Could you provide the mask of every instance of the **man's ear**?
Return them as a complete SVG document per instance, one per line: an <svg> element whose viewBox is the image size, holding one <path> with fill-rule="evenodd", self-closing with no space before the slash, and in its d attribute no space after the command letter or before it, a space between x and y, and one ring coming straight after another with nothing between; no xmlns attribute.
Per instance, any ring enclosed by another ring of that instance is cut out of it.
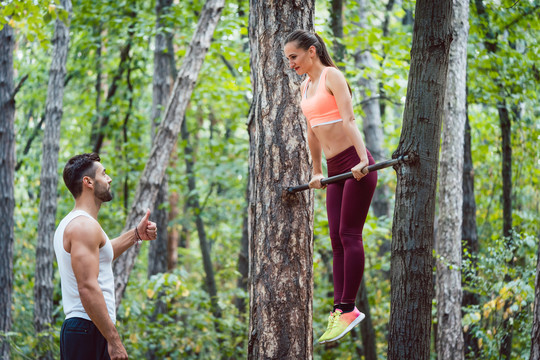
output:
<svg viewBox="0 0 540 360"><path fill-rule="evenodd" d="M85 176L84 178L83 176L83 185L85 185L85 186L93 188L93 178L92 180L89 176Z"/></svg>

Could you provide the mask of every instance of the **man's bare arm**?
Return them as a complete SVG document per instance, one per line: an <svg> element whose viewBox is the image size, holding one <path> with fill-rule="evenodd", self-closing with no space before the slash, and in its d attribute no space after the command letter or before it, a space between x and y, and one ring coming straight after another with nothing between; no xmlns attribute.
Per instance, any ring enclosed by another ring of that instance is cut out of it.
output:
<svg viewBox="0 0 540 360"><path fill-rule="evenodd" d="M106 240L105 236L98 223L94 220L82 217L73 220L66 229L64 235L71 244L71 259L73 271L76 278L80 297L83 306L92 321L106 339L109 345L109 351L112 358L127 359L127 354L123 346L119 335L116 328L109 315L104 297L98 283L99 267L99 253L100 247L104 245ZM119 354L119 356L113 356L113 354Z"/></svg>

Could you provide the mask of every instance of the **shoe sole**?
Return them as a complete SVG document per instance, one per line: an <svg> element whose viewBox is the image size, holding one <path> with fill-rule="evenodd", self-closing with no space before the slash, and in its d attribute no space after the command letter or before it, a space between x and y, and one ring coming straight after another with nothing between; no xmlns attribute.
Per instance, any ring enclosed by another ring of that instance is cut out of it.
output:
<svg viewBox="0 0 540 360"><path fill-rule="evenodd" d="M338 340L345 336L351 330L357 325L365 318L365 314L361 313L360 314L352 323L351 321L351 323L341 334L332 339L326 340L325 343L333 342Z"/></svg>

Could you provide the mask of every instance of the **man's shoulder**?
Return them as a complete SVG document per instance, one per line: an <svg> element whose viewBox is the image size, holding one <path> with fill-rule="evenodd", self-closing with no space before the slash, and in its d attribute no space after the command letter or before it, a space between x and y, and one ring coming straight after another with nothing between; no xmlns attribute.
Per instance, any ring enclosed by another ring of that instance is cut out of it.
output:
<svg viewBox="0 0 540 360"><path fill-rule="evenodd" d="M64 236L68 237L73 241L88 241L101 243L103 235L102 229L98 222L93 218L85 216L77 216L69 222L64 231Z"/></svg>

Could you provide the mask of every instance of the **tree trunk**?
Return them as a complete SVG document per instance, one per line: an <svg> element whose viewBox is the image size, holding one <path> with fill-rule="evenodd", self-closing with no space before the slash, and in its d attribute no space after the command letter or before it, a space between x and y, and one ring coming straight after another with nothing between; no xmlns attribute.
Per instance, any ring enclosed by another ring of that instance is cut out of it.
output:
<svg viewBox="0 0 540 360"><path fill-rule="evenodd" d="M342 41L343 39L343 14L344 0L331 0L330 19L330 26L332 30L334 36L337 41L334 41L333 45L334 51L334 58L336 61L338 66L342 65L339 63L344 63L345 51L346 51L345 46Z"/></svg>
<svg viewBox="0 0 540 360"><path fill-rule="evenodd" d="M167 270L170 271L174 270L176 268L178 259L178 250L180 234L177 225L172 225L170 229L168 229L167 252L168 256L167 263ZM179 200L179 196L177 192L171 192L169 195L169 202L170 210L168 216L168 221L171 222L177 218L179 214L178 206Z"/></svg>
<svg viewBox="0 0 540 360"><path fill-rule="evenodd" d="M168 28L166 19L170 12L169 9L173 0L158 0L155 5L156 19L156 32L154 54L153 99L151 114L152 120L152 136L156 135L156 129L161 121L162 109L167 103L170 95L170 84L172 76L171 66L174 66L174 53L169 51L168 47L172 39L172 34L164 29ZM148 276L167 272L169 259L168 250L176 252L176 248L169 249L169 236L168 231L169 215L166 207L161 206L168 201L168 176L165 175L159 188L158 193L153 209L153 213L158 229L157 238L151 242L148 254ZM159 291L155 303L155 308L151 318L151 322L157 322L158 316L167 312L167 303L162 299L163 293ZM147 359L158 359L157 350L157 344L153 344L148 348Z"/></svg>
<svg viewBox="0 0 540 360"><path fill-rule="evenodd" d="M498 105L499 118L502 137L502 170L501 172L503 184L503 236L511 239L512 221L512 155L511 136L512 132L511 125L511 121L506 103L504 103Z"/></svg>
<svg viewBox="0 0 540 360"><path fill-rule="evenodd" d="M167 247L168 251L167 269L171 271L176 268L178 256L178 250L180 235L177 225L173 225L168 231ZM171 36L166 36L167 46L167 52L169 60L169 65L170 75L172 79L176 79L178 74L175 62L174 54L173 37L171 33ZM168 223L173 222L178 217L179 213L178 205L179 201L179 193L175 191L169 194L169 206ZM170 164L171 168L176 168L176 164L178 159L177 152L177 145L175 142L170 160Z"/></svg>
<svg viewBox="0 0 540 360"><path fill-rule="evenodd" d="M451 0L438 1L418 0L416 4L416 13L411 54L411 62L401 138L394 156L409 154L413 161L397 168L397 184L392 236L391 291L391 305L388 359L430 359L431 308L433 296L433 251L435 199L441 125L452 31L451 22L453 9Z"/></svg>
<svg viewBox="0 0 540 360"><path fill-rule="evenodd" d="M476 218L476 205L474 193L474 170L472 162L471 145L471 136L468 116L467 114L465 124L463 178L463 207L462 238L474 268L476 265L476 259L479 249ZM477 358L480 354L477 339L470 330L464 333L464 347L465 355L472 351L472 357ZM480 304L478 295L473 292L463 291L462 307L466 307L472 305L476 305ZM467 277L462 281L467 282Z"/></svg>
<svg viewBox="0 0 540 360"><path fill-rule="evenodd" d="M364 113L363 122L363 129L366 147L377 162L386 159L387 155L383 147L384 141L384 137L382 129L381 114L378 90L379 86L378 82L374 79L371 73L375 67L375 63L366 42L365 47L356 52L355 57L355 61L356 67L361 69L366 73L360 79L358 84ZM371 206L376 217L386 216L390 216L389 191L387 186L383 184L379 184L376 188ZM359 0L359 10L358 28L362 30L367 30L367 19L368 15L367 11L366 0Z"/></svg>
<svg viewBox="0 0 540 360"><path fill-rule="evenodd" d="M156 17L156 30L154 58L153 94L152 115L152 135L155 135L155 130L161 120L162 109L166 104L170 95L171 63L170 56L174 55L168 53L168 41L172 34L165 31L166 25L166 17L169 13L169 9L173 0L158 0L155 5ZM167 271L168 252L168 213L166 208L161 205L167 202L168 192L168 177L165 176L160 187L156 201L153 207L153 211L158 229L158 235L156 239L150 243L150 248L148 254L148 276Z"/></svg>
<svg viewBox="0 0 540 360"><path fill-rule="evenodd" d="M138 184L130 212L127 217L124 231L130 230L140 221L146 210L154 205L162 181L183 120L186 109L207 51L224 5L224 0L207 0L203 9L188 51L184 59L173 88L172 94L155 138L149 157ZM125 252L114 264L113 268L115 276L116 306L119 306L139 249L135 245Z"/></svg>
<svg viewBox="0 0 540 360"><path fill-rule="evenodd" d="M499 118L502 138L502 171L501 171L503 186L503 235L506 239L507 248L511 248L512 240L512 172L511 124L511 122L506 102L498 103ZM501 341L500 354L503 359L511 359L513 336L513 328L511 316L503 320L502 326L503 336ZM502 310L504 314L511 304L511 300L506 300ZM513 255L507 264L512 267L514 262ZM508 273L505 277L505 281L508 282L512 280Z"/></svg>
<svg viewBox="0 0 540 360"><path fill-rule="evenodd" d="M535 289L535 299L534 306L532 331L531 336L531 345L530 360L540 360L540 246L539 248L537 258L536 278Z"/></svg>
<svg viewBox="0 0 540 360"><path fill-rule="evenodd" d="M241 248L239 253L238 264L238 271L240 275L237 281L237 286L245 292L247 293L248 289L249 261L248 262L249 254L249 245L248 222L248 217L244 215L242 229ZM246 300L243 298L235 298L235 304L242 319L246 309ZM250 198L246 190L246 200ZM249 190L249 183L248 188ZM246 212L247 214L247 207Z"/></svg>
<svg viewBox="0 0 540 360"><path fill-rule="evenodd" d="M95 92L96 96L95 101L95 115L92 119L91 129L90 133L93 135L96 131L96 128L101 121L101 104L102 82L102 75L103 77L102 68L102 53L103 45L102 32L103 22L100 20L98 25L94 30L94 34L93 34L96 39L96 44L95 67L96 75Z"/></svg>
<svg viewBox="0 0 540 360"><path fill-rule="evenodd" d="M106 106L107 108L106 115L102 117L98 111L98 119L97 124L98 128L92 128L90 142L93 143L93 152L99 153L105 137L105 131L110 119L111 113L110 109L112 105L113 98L117 90L124 71L128 68L130 58L129 54L133 42L134 32L134 21L133 19L129 26L128 35L128 39L125 45L121 48L120 59L117 72L113 78L111 85L108 90L106 100ZM130 11L129 14L132 19L136 17L137 13L134 11ZM96 99L96 105L99 100L100 99ZM99 77L98 81L102 81ZM99 93L97 95L99 98Z"/></svg>
<svg viewBox="0 0 540 360"><path fill-rule="evenodd" d="M467 51L469 0L454 0L452 25L453 31L453 40L450 47L446 93L444 104L444 118L441 149L439 193L439 213L437 229L436 256L437 339L436 346L439 360L457 360L464 359L464 350L461 309L462 301L461 272L461 259L462 255L461 244L462 237L463 171L464 127L466 116L466 85Z"/></svg>
<svg viewBox="0 0 540 360"><path fill-rule="evenodd" d="M283 38L290 32L297 29L313 30L314 1L277 1L269 2L250 0L249 32L251 55L251 74L253 93L253 102L248 124L250 143L249 180L250 184L248 210L250 301L250 324L248 350L248 359L313 359L312 343L313 247L312 237L313 223L313 196L312 191L294 195L287 194L286 186L307 182L310 176L309 155L306 142L306 122L300 112L299 78L283 62Z"/></svg>
<svg viewBox="0 0 540 360"><path fill-rule="evenodd" d="M368 294L367 289L365 283L365 279L363 279L357 297L356 301L358 305L358 309L362 309L361 311L366 315L365 319L360 323L360 331L362 339L363 348L364 360L377 360L376 341L376 337L370 313L370 307L368 299Z"/></svg>
<svg viewBox="0 0 540 360"><path fill-rule="evenodd" d="M62 0L62 6L68 13L68 23L64 24L59 18L56 22L53 41L54 45L50 70L45 113L45 124L42 153L42 163L40 181L40 201L38 225L38 238L36 252L36 261L34 295L34 326L38 334L44 332L51 331L53 304L53 265L54 257L53 240L56 222L58 172L58 162L61 124L63 109L64 81L66 74L66 64L69 45L69 20L71 13L71 0ZM42 358L47 359L53 359L50 349ZM46 336L52 343L52 338L50 334Z"/></svg>
<svg viewBox="0 0 540 360"><path fill-rule="evenodd" d="M15 112L14 88L13 84L14 80L13 55L15 40L14 30L6 23L0 32L0 165L0 219L0 231L2 235L0 239L0 288L2 289L0 297L0 359L10 359L10 349L9 342L4 333L11 331L12 319L13 261L14 224L14 184L15 150L14 120Z"/></svg>

